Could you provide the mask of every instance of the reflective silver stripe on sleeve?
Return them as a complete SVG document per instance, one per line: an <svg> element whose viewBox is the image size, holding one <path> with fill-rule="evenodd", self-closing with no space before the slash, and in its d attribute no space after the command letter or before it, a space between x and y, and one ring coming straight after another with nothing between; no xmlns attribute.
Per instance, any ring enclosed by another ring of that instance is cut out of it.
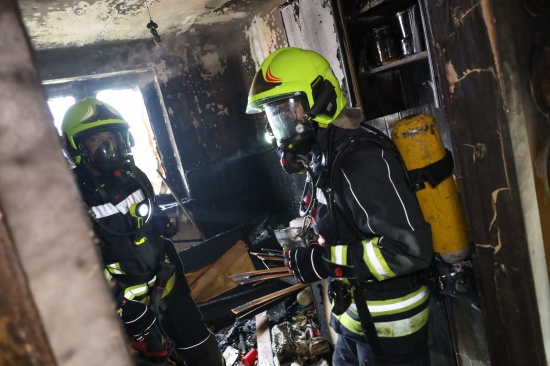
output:
<svg viewBox="0 0 550 366"><path fill-rule="evenodd" d="M394 277L396 276L394 272L390 269L383 256L377 244L379 239L375 237L374 239L368 240L363 241L364 247L364 258L363 258L372 274L379 280L382 280Z"/></svg>
<svg viewBox="0 0 550 366"><path fill-rule="evenodd" d="M145 198L143 193L140 188L138 190L129 195L125 200L119 203L116 207L120 212L124 214L128 213L129 209L129 208L133 203L137 203L142 202Z"/></svg>
<svg viewBox="0 0 550 366"><path fill-rule="evenodd" d="M106 266L108 271L112 274L126 274L120 267L120 263L119 262L115 263L109 264Z"/></svg>
<svg viewBox="0 0 550 366"><path fill-rule="evenodd" d="M331 261L337 264L342 265L347 265L347 255L346 246L342 245L339 245L331 247Z"/></svg>
<svg viewBox="0 0 550 366"><path fill-rule="evenodd" d="M137 296L146 295L150 287L146 284L142 285L138 285L126 288L124 292L124 297L130 300L134 299Z"/></svg>
<svg viewBox="0 0 550 366"><path fill-rule="evenodd" d="M110 203L107 203L107 204L91 207L91 209L93 212L95 218L102 218L110 216L119 213L115 206Z"/></svg>
<svg viewBox="0 0 550 366"><path fill-rule="evenodd" d="M141 189L139 189L128 196L125 199L115 206L111 203L90 207L96 219L107 217L118 213L127 214L130 206L134 203L138 203L144 201L145 197Z"/></svg>

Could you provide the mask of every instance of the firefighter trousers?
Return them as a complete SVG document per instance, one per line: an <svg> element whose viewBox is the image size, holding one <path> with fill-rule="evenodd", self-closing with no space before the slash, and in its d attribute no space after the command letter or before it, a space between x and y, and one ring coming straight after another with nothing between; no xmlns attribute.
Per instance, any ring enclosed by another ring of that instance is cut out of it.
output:
<svg viewBox="0 0 550 366"><path fill-rule="evenodd" d="M428 344L428 324L424 325L421 329L414 333L403 337L390 338L380 337L379 339L383 354L379 357L375 358L365 337L353 333L347 329L331 314L331 326L338 335L338 339L335 346L332 361L333 366L430 366L430 358Z"/></svg>

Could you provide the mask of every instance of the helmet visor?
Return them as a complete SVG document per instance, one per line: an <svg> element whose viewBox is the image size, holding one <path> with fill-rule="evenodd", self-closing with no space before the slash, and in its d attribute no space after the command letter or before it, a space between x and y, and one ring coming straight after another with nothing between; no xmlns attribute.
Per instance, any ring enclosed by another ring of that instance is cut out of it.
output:
<svg viewBox="0 0 550 366"><path fill-rule="evenodd" d="M281 99L264 105L267 118L274 135L279 140L284 140L297 135L305 131L305 127L302 122L306 112L310 109L305 95L301 94L284 99Z"/></svg>

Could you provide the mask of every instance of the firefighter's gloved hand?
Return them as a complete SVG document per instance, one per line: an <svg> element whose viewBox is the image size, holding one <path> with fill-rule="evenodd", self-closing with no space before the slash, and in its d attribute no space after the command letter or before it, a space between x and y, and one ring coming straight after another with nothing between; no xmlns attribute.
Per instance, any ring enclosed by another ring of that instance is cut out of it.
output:
<svg viewBox="0 0 550 366"><path fill-rule="evenodd" d="M304 283L311 283L328 277L339 278L355 278L355 274L354 267L344 262L337 260L338 256L334 256L335 249L342 246L336 246L326 251L324 247L315 244L307 248L299 248L284 251L285 262L285 266L289 268L289 272L294 275L299 282Z"/></svg>
<svg viewBox="0 0 550 366"><path fill-rule="evenodd" d="M156 317L151 309L149 309L146 305L136 301L130 300L126 300L122 307L120 315L128 331L136 341L141 342L143 341L145 336L149 334L150 329L156 321Z"/></svg>
<svg viewBox="0 0 550 366"><path fill-rule="evenodd" d="M324 265L323 257L325 250L322 246L315 244L305 248L299 248L287 250L284 251L285 265L289 270L290 273L294 275L298 282L305 283L315 282L328 277L329 274Z"/></svg>

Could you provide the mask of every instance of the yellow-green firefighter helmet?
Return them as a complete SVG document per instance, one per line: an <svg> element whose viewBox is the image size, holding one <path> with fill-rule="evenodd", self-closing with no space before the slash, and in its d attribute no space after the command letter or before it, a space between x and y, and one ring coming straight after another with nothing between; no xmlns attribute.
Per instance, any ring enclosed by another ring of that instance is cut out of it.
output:
<svg viewBox="0 0 550 366"><path fill-rule="evenodd" d="M122 157L131 154L132 138L129 131L129 125L117 110L108 104L92 97L86 97L72 105L65 113L61 126L62 134L65 141L64 151L69 158L76 164L83 162L90 162L91 158L88 154L85 144L85 139L92 134L104 131L113 131L117 133L119 137L118 155Z"/></svg>
<svg viewBox="0 0 550 366"><path fill-rule="evenodd" d="M258 71L252 83L249 93L246 113L252 114L264 111L264 104L299 95L306 95L310 109L316 109L318 113L311 117L324 128L337 117L346 104L346 98L341 89L338 81L334 75L327 60L316 52L293 47L285 47L277 50L267 57ZM321 97L327 86L331 89L328 97ZM325 104L320 106L314 103Z"/></svg>

